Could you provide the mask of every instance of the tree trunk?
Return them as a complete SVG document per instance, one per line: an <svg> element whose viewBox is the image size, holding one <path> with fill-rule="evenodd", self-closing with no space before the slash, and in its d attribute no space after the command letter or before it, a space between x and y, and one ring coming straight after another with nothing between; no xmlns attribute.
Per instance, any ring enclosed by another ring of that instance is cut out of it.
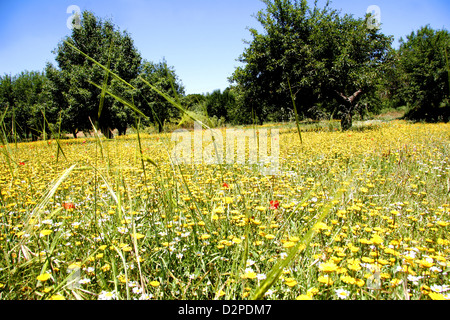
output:
<svg viewBox="0 0 450 320"><path fill-rule="evenodd" d="M344 113L341 119L341 127L342 131L347 131L351 129L352 125L352 113L350 112L346 113Z"/></svg>
<svg viewBox="0 0 450 320"><path fill-rule="evenodd" d="M72 134L73 134L74 139L77 139L77 132L78 134L77 130L73 130Z"/></svg>
<svg viewBox="0 0 450 320"><path fill-rule="evenodd" d="M104 136L108 139L113 139L113 135L111 130L108 126L107 128L102 128L101 132L102 132Z"/></svg>
<svg viewBox="0 0 450 320"><path fill-rule="evenodd" d="M125 128L118 128L119 136L125 136L126 134L127 129Z"/></svg>
<svg viewBox="0 0 450 320"><path fill-rule="evenodd" d="M336 91L336 92L339 96L343 102L343 107L344 107L342 111L343 114L341 120L341 127L342 131L347 131L351 129L352 125L352 118L355 107L355 104L358 98L362 94L363 90L361 89L360 89L351 96L347 97L342 93Z"/></svg>

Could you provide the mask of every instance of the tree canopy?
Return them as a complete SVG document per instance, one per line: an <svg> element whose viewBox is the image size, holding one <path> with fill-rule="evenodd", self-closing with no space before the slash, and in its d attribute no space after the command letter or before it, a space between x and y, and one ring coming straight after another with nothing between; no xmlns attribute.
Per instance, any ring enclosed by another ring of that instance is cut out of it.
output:
<svg viewBox="0 0 450 320"><path fill-rule="evenodd" d="M406 41L402 39L399 51L399 66L402 75L403 85L398 92L404 101L411 107L407 117L417 120L436 121L450 120L450 90L448 56L450 52L450 33L446 30L433 30L428 25L407 36Z"/></svg>
<svg viewBox="0 0 450 320"><path fill-rule="evenodd" d="M33 71L24 71L15 76L5 75L0 78L0 104L2 113L6 112L3 121L6 124L7 132L14 132L16 138L28 138L30 135L33 141L44 132L48 133L48 125L46 129L44 117L46 113L49 121L53 120L51 115L52 111L49 105L48 89L49 83L44 73Z"/></svg>
<svg viewBox="0 0 450 320"><path fill-rule="evenodd" d="M132 119L132 111L112 97L107 95L101 100L102 91L95 84L101 86L105 84L111 88L117 93L123 96L127 95L127 89L125 85L113 78L101 68L94 64L72 48L68 43L74 46L87 55L109 69L124 80L128 82L137 77L142 58L135 47L131 36L125 31L121 32L109 21L104 21L94 16L91 12L85 11L82 16L80 28L74 28L71 36L66 38L66 42L61 42L55 50L59 72L50 66L46 69L52 74L53 86L62 91L65 99L65 104L62 110L62 120L75 135L79 131L88 130L92 127L89 118L95 123L105 136L111 137L111 129L118 128L122 133ZM62 98L59 95L56 99Z"/></svg>
<svg viewBox="0 0 450 320"><path fill-rule="evenodd" d="M354 111L356 99L373 89L378 78L377 76L389 51L392 39L380 33L378 29L367 27L367 19L356 19L349 15L342 16L335 10L330 8L329 1L323 8L319 8L316 1L313 8L309 7L307 1L275 0L265 0L267 8L257 13L257 19L263 26L265 32L260 34L256 29L250 29L253 38L248 47L239 59L245 65L236 70L231 79L240 87L247 113L254 109L260 121L268 120L269 115L278 114L278 118L292 111L292 94L300 113L307 114L315 105L320 105L329 112L340 106L339 110L346 116L351 116Z"/></svg>
<svg viewBox="0 0 450 320"><path fill-rule="evenodd" d="M138 78L131 82L137 90L133 91L134 101L137 107L149 118L147 124L153 123L158 127L158 131L162 133L164 124L168 120L179 117L179 111L175 108L163 97L149 87L141 80ZM177 99L184 96L184 87L176 74L174 68L168 66L167 62L164 60L158 63L144 61L140 69L140 77L157 88L157 89L171 97Z"/></svg>
<svg viewBox="0 0 450 320"><path fill-rule="evenodd" d="M431 121L450 121L450 71L448 59L450 52L450 33L446 30L433 30L428 25L400 40L400 49L391 48L393 37L383 34L370 15L360 18L332 9L330 0L321 8L316 0L311 6L307 0L263 0L266 6L254 16L262 26L262 32L250 27L251 39L238 59L243 65L237 68L229 79L231 85L223 91L219 90L204 94L191 94L186 96L182 82L174 70L164 59L160 62L152 62L142 58L129 33L121 30L110 21L101 19L88 11L83 12L71 34L58 44L53 52L58 65L48 63L44 71L24 71L19 74L0 76L0 107L1 125L8 138L37 140L40 135L48 136L57 127L76 136L79 131L91 131L93 123L106 137L112 137L112 130L117 128L120 134L125 134L128 127L135 125L137 113L141 114L141 124L156 126L160 133L168 122L191 125L189 115L184 115L159 93L180 102L186 110L199 116L211 126L220 126L224 123L241 124L286 121L293 120L295 104L297 113L303 119L340 118L343 131L351 128L354 113L376 112L384 108L397 108L406 106L408 119ZM107 67L112 73L108 72L97 64Z"/></svg>

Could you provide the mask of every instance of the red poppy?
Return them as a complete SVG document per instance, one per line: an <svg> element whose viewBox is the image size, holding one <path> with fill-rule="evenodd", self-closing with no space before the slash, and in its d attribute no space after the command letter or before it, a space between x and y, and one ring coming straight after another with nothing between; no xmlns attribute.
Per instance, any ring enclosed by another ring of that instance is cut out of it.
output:
<svg viewBox="0 0 450 320"><path fill-rule="evenodd" d="M279 205L279 201L275 200L271 200L273 201L270 201L270 209L274 210L277 209L278 209Z"/></svg>
<svg viewBox="0 0 450 320"><path fill-rule="evenodd" d="M227 183L223 183L223 187L227 189L229 188L229 185Z"/></svg>
<svg viewBox="0 0 450 320"><path fill-rule="evenodd" d="M24 164L25 166L25 162L19 162L19 165L23 166Z"/></svg>
<svg viewBox="0 0 450 320"><path fill-rule="evenodd" d="M64 202L63 204L63 208L66 209L74 209L75 207L74 203Z"/></svg>

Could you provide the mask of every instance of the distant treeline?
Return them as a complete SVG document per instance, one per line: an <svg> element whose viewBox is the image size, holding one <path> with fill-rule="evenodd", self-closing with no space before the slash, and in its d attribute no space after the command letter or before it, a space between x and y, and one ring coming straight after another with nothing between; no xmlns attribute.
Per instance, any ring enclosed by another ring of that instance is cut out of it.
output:
<svg viewBox="0 0 450 320"><path fill-rule="evenodd" d="M448 56L450 52L450 33L446 30L434 30L427 25L403 38L399 49L392 48L393 37L385 35L369 23L373 17L355 18L350 15L342 14L326 5L322 8L316 6L310 7L306 1L275 0L265 2L267 7L255 16L265 30L261 33L250 28L252 39L238 60L243 63L229 79L229 88L206 94L186 95L182 84L175 71L165 60L155 63L142 58L131 37L126 31L121 32L111 21L101 19L86 10L80 18L82 28L74 28L71 35L59 43L55 50L57 66L48 63L43 72L26 71L14 76L6 74L0 77L0 120L3 138L25 140L65 132L75 135L81 131L91 131L94 126L109 138L114 128L123 135L129 127L153 125L161 133L169 122L192 126L192 115L211 126L288 121L294 120L296 111L300 119L340 119L343 130L350 129L354 115L358 112L361 116L406 106L408 119L426 121L450 121L450 86ZM174 107L170 100L177 101L184 110Z"/></svg>

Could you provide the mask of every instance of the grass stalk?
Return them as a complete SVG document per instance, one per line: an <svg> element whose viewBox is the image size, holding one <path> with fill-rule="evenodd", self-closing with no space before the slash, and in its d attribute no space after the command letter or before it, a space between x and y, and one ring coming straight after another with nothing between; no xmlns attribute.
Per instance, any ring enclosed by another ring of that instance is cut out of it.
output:
<svg viewBox="0 0 450 320"><path fill-rule="evenodd" d="M62 183L64 181L68 178L72 171L76 168L77 164L74 164L69 168L65 170L59 178L59 179L54 182L48 189L45 195L35 207L28 217L24 227L26 233L30 233L34 223L31 223L31 220L35 221L39 221L41 217L43 210L55 193L59 187Z"/></svg>
<svg viewBox="0 0 450 320"><path fill-rule="evenodd" d="M294 108L295 118L296 123L299 136L301 144L303 144L303 141L300 127L299 118L295 102L295 98L292 92L292 91L289 79L288 80L288 84L293 105Z"/></svg>
<svg viewBox="0 0 450 320"><path fill-rule="evenodd" d="M309 230L294 247L292 247L288 255L285 259L279 259L277 262L267 275L266 279L262 282L260 286L256 289L251 298L253 300L259 300L263 298L265 294L275 283L280 277L285 267L287 267L296 257L300 252L306 250L314 237L316 231L314 227L315 226L323 221L328 215L333 206L330 200L327 205L320 210L320 214L313 227L312 226ZM341 188L334 196L333 199L340 199L344 192Z"/></svg>

